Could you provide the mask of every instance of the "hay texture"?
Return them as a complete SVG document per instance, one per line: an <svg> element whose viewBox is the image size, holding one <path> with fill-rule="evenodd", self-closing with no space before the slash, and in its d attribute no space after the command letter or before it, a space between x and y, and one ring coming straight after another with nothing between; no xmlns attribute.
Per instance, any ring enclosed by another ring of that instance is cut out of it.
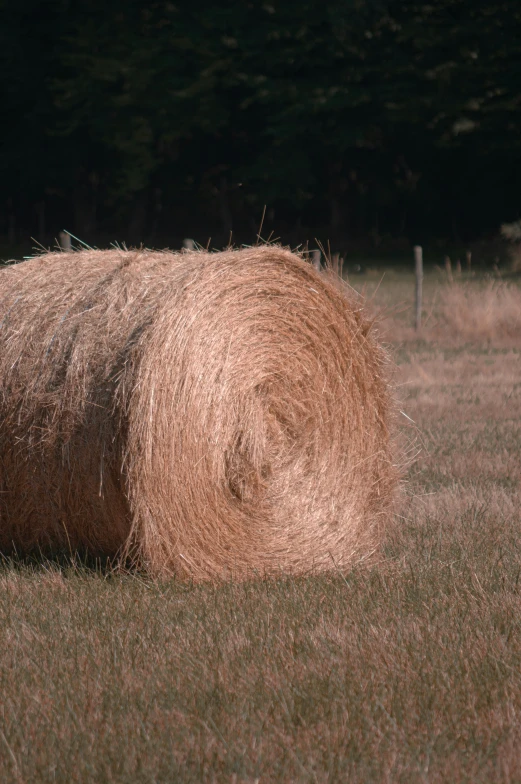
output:
<svg viewBox="0 0 521 784"><path fill-rule="evenodd" d="M339 288L294 253L275 245L214 253L102 250L50 253L0 270L0 548L3 552L62 549L129 558L158 574L171 573L195 579L348 565L372 552L389 512L396 476L392 463L388 426L389 396L382 374L383 358L358 307Z"/></svg>

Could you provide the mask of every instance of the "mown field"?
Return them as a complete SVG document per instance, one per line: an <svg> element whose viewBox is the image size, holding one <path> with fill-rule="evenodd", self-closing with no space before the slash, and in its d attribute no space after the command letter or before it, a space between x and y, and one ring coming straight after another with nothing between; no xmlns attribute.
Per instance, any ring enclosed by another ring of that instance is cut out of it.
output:
<svg viewBox="0 0 521 784"><path fill-rule="evenodd" d="M375 564L342 575L333 569L330 574L203 586L147 580L145 576L113 574L79 565L5 563L0 570L0 782L117 782L123 784L165 782L521 782L521 298L519 289L481 281L449 288L433 275L426 280L425 333L418 339L410 328L413 282L406 276L360 276L356 287L365 287L374 309L387 308L382 328L394 347L396 394L400 401L397 426L406 445L403 502Z"/></svg>

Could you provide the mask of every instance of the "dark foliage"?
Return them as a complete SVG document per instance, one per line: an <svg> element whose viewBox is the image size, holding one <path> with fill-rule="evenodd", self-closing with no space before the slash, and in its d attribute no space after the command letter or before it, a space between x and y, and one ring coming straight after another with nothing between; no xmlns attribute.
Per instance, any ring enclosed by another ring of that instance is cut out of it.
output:
<svg viewBox="0 0 521 784"><path fill-rule="evenodd" d="M237 239L254 237L266 204L265 235L273 229L290 243L320 234L336 243L355 238L424 240L435 235L462 241L495 232L500 222L518 217L517 181L521 166L520 7L515 0L441 0L435 3L358 0L201 3L48 0L0 0L0 85L4 105L3 143L0 155L0 234L12 243L31 234L46 243L64 226L92 243L111 238L173 244L189 234L204 242L211 233L216 244L226 241L232 229Z"/></svg>

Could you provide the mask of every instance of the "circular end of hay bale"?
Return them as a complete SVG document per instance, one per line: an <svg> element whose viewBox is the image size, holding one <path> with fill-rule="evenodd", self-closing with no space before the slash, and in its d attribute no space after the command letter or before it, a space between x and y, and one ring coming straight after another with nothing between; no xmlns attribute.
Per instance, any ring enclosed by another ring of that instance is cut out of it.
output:
<svg viewBox="0 0 521 784"><path fill-rule="evenodd" d="M215 576L342 567L366 556L376 546L382 521L388 513L395 480L387 427L389 398L382 372L383 358L356 303L290 251L268 246L192 257L193 270L185 282L182 301L165 301L151 326L140 365L139 382L130 410L129 447L129 483L135 522L133 536L151 567L197 578Z"/></svg>

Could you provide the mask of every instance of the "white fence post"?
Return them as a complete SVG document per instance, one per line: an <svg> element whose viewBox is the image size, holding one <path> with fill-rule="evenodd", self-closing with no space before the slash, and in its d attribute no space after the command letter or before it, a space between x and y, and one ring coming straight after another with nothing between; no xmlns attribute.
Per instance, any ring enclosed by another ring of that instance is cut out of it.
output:
<svg viewBox="0 0 521 784"><path fill-rule="evenodd" d="M60 246L64 251L69 252L72 250L71 237L68 233L64 231L59 231L59 242Z"/></svg>
<svg viewBox="0 0 521 784"><path fill-rule="evenodd" d="M414 249L415 269L416 287L415 310L415 326L417 331L421 330L422 312L422 297L423 275L423 255L421 246L415 246Z"/></svg>

